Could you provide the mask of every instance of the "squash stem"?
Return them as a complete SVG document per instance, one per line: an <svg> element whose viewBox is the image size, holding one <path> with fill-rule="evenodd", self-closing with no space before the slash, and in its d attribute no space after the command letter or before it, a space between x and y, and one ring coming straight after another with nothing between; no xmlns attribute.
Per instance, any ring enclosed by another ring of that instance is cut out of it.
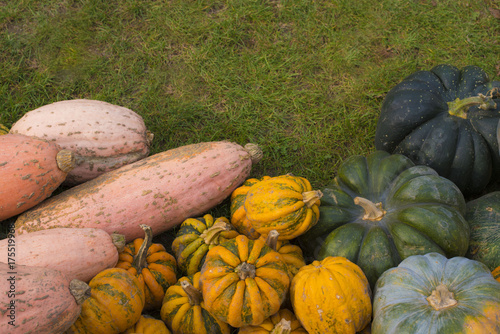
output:
<svg viewBox="0 0 500 334"><path fill-rule="evenodd" d="M277 251L277 246L279 234L280 233L276 230L271 230L268 235L266 239L266 242L267 246L268 246L275 251Z"/></svg>
<svg viewBox="0 0 500 334"><path fill-rule="evenodd" d="M82 281L77 279L74 279L70 281L69 288L70 292L74 297L78 305L81 305L85 300L91 296L91 290L90 286L86 283Z"/></svg>
<svg viewBox="0 0 500 334"><path fill-rule="evenodd" d="M323 195L323 193L319 190L314 190L312 191L307 191L303 193L302 194L303 198L303 202L305 203L308 208L310 208L318 202Z"/></svg>
<svg viewBox="0 0 500 334"><path fill-rule="evenodd" d="M56 162L58 167L62 172L67 173L68 173L76 167L76 158L74 152L70 150L64 149L62 149L57 153L56 158Z"/></svg>
<svg viewBox="0 0 500 334"><path fill-rule="evenodd" d="M448 111L450 115L456 116L467 120L467 114L471 106L479 105L479 108L485 110L494 109L498 106L493 100L494 94L497 94L497 90L492 90L489 95L477 94L479 95L461 99L461 100L457 98L456 100L448 102Z"/></svg>
<svg viewBox="0 0 500 334"><path fill-rule="evenodd" d="M244 147L244 148L249 154L249 155L253 165L259 162L263 157L263 152L261 148L256 144L251 143L247 143Z"/></svg>
<svg viewBox="0 0 500 334"><path fill-rule="evenodd" d="M448 290L447 286L443 284L439 284L431 294L430 296L426 298L430 305L437 311L454 306L458 303L454 298L453 293Z"/></svg>
<svg viewBox="0 0 500 334"><path fill-rule="evenodd" d="M245 280L247 278L255 278L256 274L256 271L255 266L246 262L242 262L241 264L236 267L235 271L238 275L241 280Z"/></svg>
<svg viewBox="0 0 500 334"><path fill-rule="evenodd" d="M203 299L202 294L199 290L194 287L190 282L186 280L183 280L179 283L186 294L188 298L188 300L191 306L200 305Z"/></svg>
<svg viewBox="0 0 500 334"><path fill-rule="evenodd" d="M232 225L229 222L226 217L219 217L216 221L212 226L201 233L200 238L202 238L207 245L219 245L219 237L221 233L225 231L229 231L233 229Z"/></svg>
<svg viewBox="0 0 500 334"><path fill-rule="evenodd" d="M386 213L386 212L382 207L382 203L378 203L376 204L367 199L366 199L362 197L356 197L355 196L354 201L355 204L360 206L365 210L365 214L362 219L366 220L377 221L382 219Z"/></svg>
<svg viewBox="0 0 500 334"><path fill-rule="evenodd" d="M140 227L145 231L145 237L139 249L135 255L131 265L136 269L138 274L142 273L142 269L147 267L147 259L148 251L152 244L153 235L152 230L150 226L144 224L140 224Z"/></svg>
<svg viewBox="0 0 500 334"><path fill-rule="evenodd" d="M119 253L123 252L124 249L126 245L126 240L124 235L123 234L113 233L111 235L112 242L115 246L117 248L118 252Z"/></svg>
<svg viewBox="0 0 500 334"><path fill-rule="evenodd" d="M291 321L284 318L282 318L275 326L270 333L271 334L290 334L291 332Z"/></svg>

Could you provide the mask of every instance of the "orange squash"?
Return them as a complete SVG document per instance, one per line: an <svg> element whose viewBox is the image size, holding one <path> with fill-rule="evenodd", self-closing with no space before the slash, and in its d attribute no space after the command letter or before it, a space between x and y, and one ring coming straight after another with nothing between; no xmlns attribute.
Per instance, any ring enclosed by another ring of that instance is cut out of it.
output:
<svg viewBox="0 0 500 334"><path fill-rule="evenodd" d="M492 274L496 280L500 282L500 266L496 268L495 268L492 273Z"/></svg>
<svg viewBox="0 0 500 334"><path fill-rule="evenodd" d="M9 129L5 126L1 124L0 125L0 135L4 135L8 133L9 133Z"/></svg>
<svg viewBox="0 0 500 334"><path fill-rule="evenodd" d="M171 334L171 333L163 321L143 314L135 325L123 332L123 334Z"/></svg>
<svg viewBox="0 0 500 334"><path fill-rule="evenodd" d="M308 333L302 326L296 317L293 312L288 309L284 308L265 320L260 325L252 326L247 326L239 328L238 334L306 334Z"/></svg>
<svg viewBox="0 0 500 334"><path fill-rule="evenodd" d="M281 254L286 264L289 273L290 281L291 281L300 268L306 265L301 248L299 246L292 244L287 240L279 240L279 232L276 230L271 230L267 236L265 240L266 244L271 248ZM265 238L262 235L261 238Z"/></svg>

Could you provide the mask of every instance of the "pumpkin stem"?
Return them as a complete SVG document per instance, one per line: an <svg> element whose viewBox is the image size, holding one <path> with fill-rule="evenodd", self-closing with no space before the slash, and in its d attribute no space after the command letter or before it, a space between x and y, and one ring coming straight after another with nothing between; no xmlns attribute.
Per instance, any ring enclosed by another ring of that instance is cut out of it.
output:
<svg viewBox="0 0 500 334"><path fill-rule="evenodd" d="M268 246L275 251L277 251L277 245L279 234L280 233L276 230L271 230L268 235L266 239L266 242L267 246Z"/></svg>
<svg viewBox="0 0 500 334"><path fill-rule="evenodd" d="M226 217L221 217L216 220L216 222L212 226L201 233L200 238L202 238L207 245L218 245L219 243L219 237L221 233L225 231L229 231L233 229L232 225L229 222Z"/></svg>
<svg viewBox="0 0 500 334"><path fill-rule="evenodd" d="M308 208L310 208L314 205L315 205L318 200L323 196L323 193L319 190L314 190L312 191L307 191L303 193L302 194L303 198L303 202L307 205Z"/></svg>
<svg viewBox="0 0 500 334"><path fill-rule="evenodd" d="M62 172L67 173L68 173L75 168L76 164L76 159L75 155L72 150L62 149L57 153L56 158L56 162L58 167Z"/></svg>
<svg viewBox="0 0 500 334"><path fill-rule="evenodd" d="M282 318L274 327L270 333L271 334L290 334L291 332L291 321L284 318Z"/></svg>
<svg viewBox="0 0 500 334"><path fill-rule="evenodd" d="M185 293L187 294L188 300L191 306L200 305L203 299L202 293L192 285L189 281L185 280L181 280L180 284Z"/></svg>
<svg viewBox="0 0 500 334"><path fill-rule="evenodd" d="M85 300L91 296L91 290L90 286L86 283L82 281L77 279L72 279L69 285L70 292L74 297L78 305L81 305Z"/></svg>
<svg viewBox="0 0 500 334"><path fill-rule="evenodd" d="M123 252L124 249L126 245L126 240L124 235L116 233L112 233L111 236L112 242L115 246L117 248L118 252L119 253Z"/></svg>
<svg viewBox="0 0 500 334"><path fill-rule="evenodd" d="M256 144L251 143L247 143L244 147L245 150L249 153L252 164L255 164L259 162L263 157L263 153L260 147Z"/></svg>
<svg viewBox="0 0 500 334"><path fill-rule="evenodd" d="M382 207L382 203L378 203L376 204L367 199L366 199L362 197L355 197L353 202L357 205L361 206L365 211L365 215L363 217L364 220L369 220L373 221L380 220L383 218L386 213L386 212Z"/></svg>
<svg viewBox="0 0 500 334"><path fill-rule="evenodd" d="M456 100L448 102L449 114L455 116L465 119L467 119L467 113L470 107L473 106L479 105L479 108L485 110L494 109L498 106L493 100L494 95L498 96L498 89L496 88L490 91L488 95L479 94L476 96L465 98L461 100L458 97Z"/></svg>
<svg viewBox="0 0 500 334"><path fill-rule="evenodd" d="M145 224L138 225L143 229L145 233L145 237L139 249L135 255L131 265L136 269L138 274L142 272L142 269L147 267L147 259L148 251L152 244L153 235L151 227Z"/></svg>
<svg viewBox="0 0 500 334"><path fill-rule="evenodd" d="M152 142L154 138L154 134L148 130L146 132L146 138L147 146L150 147Z"/></svg>
<svg viewBox="0 0 500 334"><path fill-rule="evenodd" d="M431 294L430 296L426 298L430 305L436 310L441 310L456 305L458 302L454 298L453 293L448 290L447 286L443 284L439 284Z"/></svg>
<svg viewBox="0 0 500 334"><path fill-rule="evenodd" d="M235 272L239 275L239 279L244 280L249 277L254 279L256 275L255 270L256 272L255 266L246 262L242 262L241 264L236 267Z"/></svg>

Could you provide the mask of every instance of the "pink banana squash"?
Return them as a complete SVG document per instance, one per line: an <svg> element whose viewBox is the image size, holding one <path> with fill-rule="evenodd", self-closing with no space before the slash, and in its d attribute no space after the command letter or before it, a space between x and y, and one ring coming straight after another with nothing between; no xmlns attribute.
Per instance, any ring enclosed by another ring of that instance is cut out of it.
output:
<svg viewBox="0 0 500 334"><path fill-rule="evenodd" d="M249 176L253 162L259 161L263 153L257 145L249 144L243 147L238 144L226 141L217 142L205 142L183 146L156 154L102 175L85 183L78 185L50 198L32 209L20 215L15 222L15 229L18 234L59 227L85 227L100 228L110 233L123 234L128 242L143 235L143 231L138 225L143 224L150 225L156 236L190 218L201 215L227 198L235 188L241 184Z"/></svg>
<svg viewBox="0 0 500 334"><path fill-rule="evenodd" d="M0 137L0 221L14 216L34 206L50 196L55 189L59 187L66 177L68 172L75 166L75 159L73 153L68 150L62 150L55 144L47 141L18 134L5 134Z"/></svg>
<svg viewBox="0 0 500 334"><path fill-rule="evenodd" d="M15 256L16 264L41 267L58 270L64 273L68 279L76 279L86 282L105 269L114 267L118 261L119 253L125 246L125 238L118 234L111 235L103 230L92 228L56 228L54 229L42 230L16 236L15 240L16 250ZM2 239L0 243L0 254L8 254L11 239Z"/></svg>
<svg viewBox="0 0 500 334"><path fill-rule="evenodd" d="M55 142L62 148L72 150L77 157L77 165L69 174L64 183L70 185L82 183L94 178L103 173L144 158L149 154L149 148L153 136L147 129L141 116L127 108L96 100L78 99L61 101L46 105L28 112L11 127L10 132L32 136Z"/></svg>

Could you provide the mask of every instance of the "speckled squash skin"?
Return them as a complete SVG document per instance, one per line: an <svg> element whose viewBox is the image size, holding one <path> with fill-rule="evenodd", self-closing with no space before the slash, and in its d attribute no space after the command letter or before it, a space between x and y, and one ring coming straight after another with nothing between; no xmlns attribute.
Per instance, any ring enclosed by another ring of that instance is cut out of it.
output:
<svg viewBox="0 0 500 334"><path fill-rule="evenodd" d="M114 267L118 261L118 253L125 245L124 237L119 235L111 235L101 229L87 228L58 228L54 229L44 230L16 236L15 241L17 247L15 256L16 264L48 268L61 271L70 279L77 279L88 283L94 276L105 269ZM9 245L8 239L2 239L0 243L0 254L7 254Z"/></svg>
<svg viewBox="0 0 500 334"><path fill-rule="evenodd" d="M345 258L341 257L328 257L320 261L315 261L301 268L292 281L290 289L290 296L294 312L304 328L310 333L339 334L353 334L364 329L370 323L372 311L371 292L367 278L358 266Z"/></svg>
<svg viewBox="0 0 500 334"><path fill-rule="evenodd" d="M372 334L398 334L402 333L427 334L445 334L450 333L473 334L500 333L500 283L494 279L486 266L480 262L461 257L455 257L448 259L439 253L429 253L424 255L414 255L401 262L398 267L392 268L385 272L378 280L374 292Z"/></svg>
<svg viewBox="0 0 500 334"><path fill-rule="evenodd" d="M141 159L148 155L152 136L147 130L142 117L130 109L102 101L82 99L55 102L30 111L22 117L11 127L10 132L41 138L56 143L60 148L72 150L77 157L77 166L69 173L65 183L73 185L85 182L96 177L101 174Z"/></svg>
<svg viewBox="0 0 500 334"><path fill-rule="evenodd" d="M55 189L59 187L66 177L69 170L74 167L74 156L70 151L62 150L54 143L22 135L10 134L0 135L0 221L12 217L29 209L49 197Z"/></svg>
<svg viewBox="0 0 500 334"><path fill-rule="evenodd" d="M123 332L123 334L171 334L171 333L163 321L146 315L141 315L140 319L135 325Z"/></svg>
<svg viewBox="0 0 500 334"><path fill-rule="evenodd" d="M88 285L84 283L76 290L66 276L59 271L51 269L30 266L16 265L14 271L7 263L0 263L0 288L2 292L0 296L0 306L2 310L0 318L0 333L21 334L31 333L44 334L61 333L68 329L79 316L83 300L88 297ZM13 275L16 280L11 280Z"/></svg>
<svg viewBox="0 0 500 334"><path fill-rule="evenodd" d="M242 327L238 330L238 334L307 334L308 332L304 329L295 315L291 310L284 308L265 320L260 325L252 326L248 326Z"/></svg>
<svg viewBox="0 0 500 334"><path fill-rule="evenodd" d="M183 146L156 154L102 175L81 185L76 186L50 198L42 204L18 217L15 224L19 234L38 230L59 227L91 227L103 229L109 233L117 233L125 235L127 243L142 236L144 232L138 225L145 224L152 228L155 236L179 224L189 217L199 216L229 197L232 191L248 177L252 166L252 159L256 157L255 149L249 150L235 143L222 141L220 142L206 142Z"/></svg>

